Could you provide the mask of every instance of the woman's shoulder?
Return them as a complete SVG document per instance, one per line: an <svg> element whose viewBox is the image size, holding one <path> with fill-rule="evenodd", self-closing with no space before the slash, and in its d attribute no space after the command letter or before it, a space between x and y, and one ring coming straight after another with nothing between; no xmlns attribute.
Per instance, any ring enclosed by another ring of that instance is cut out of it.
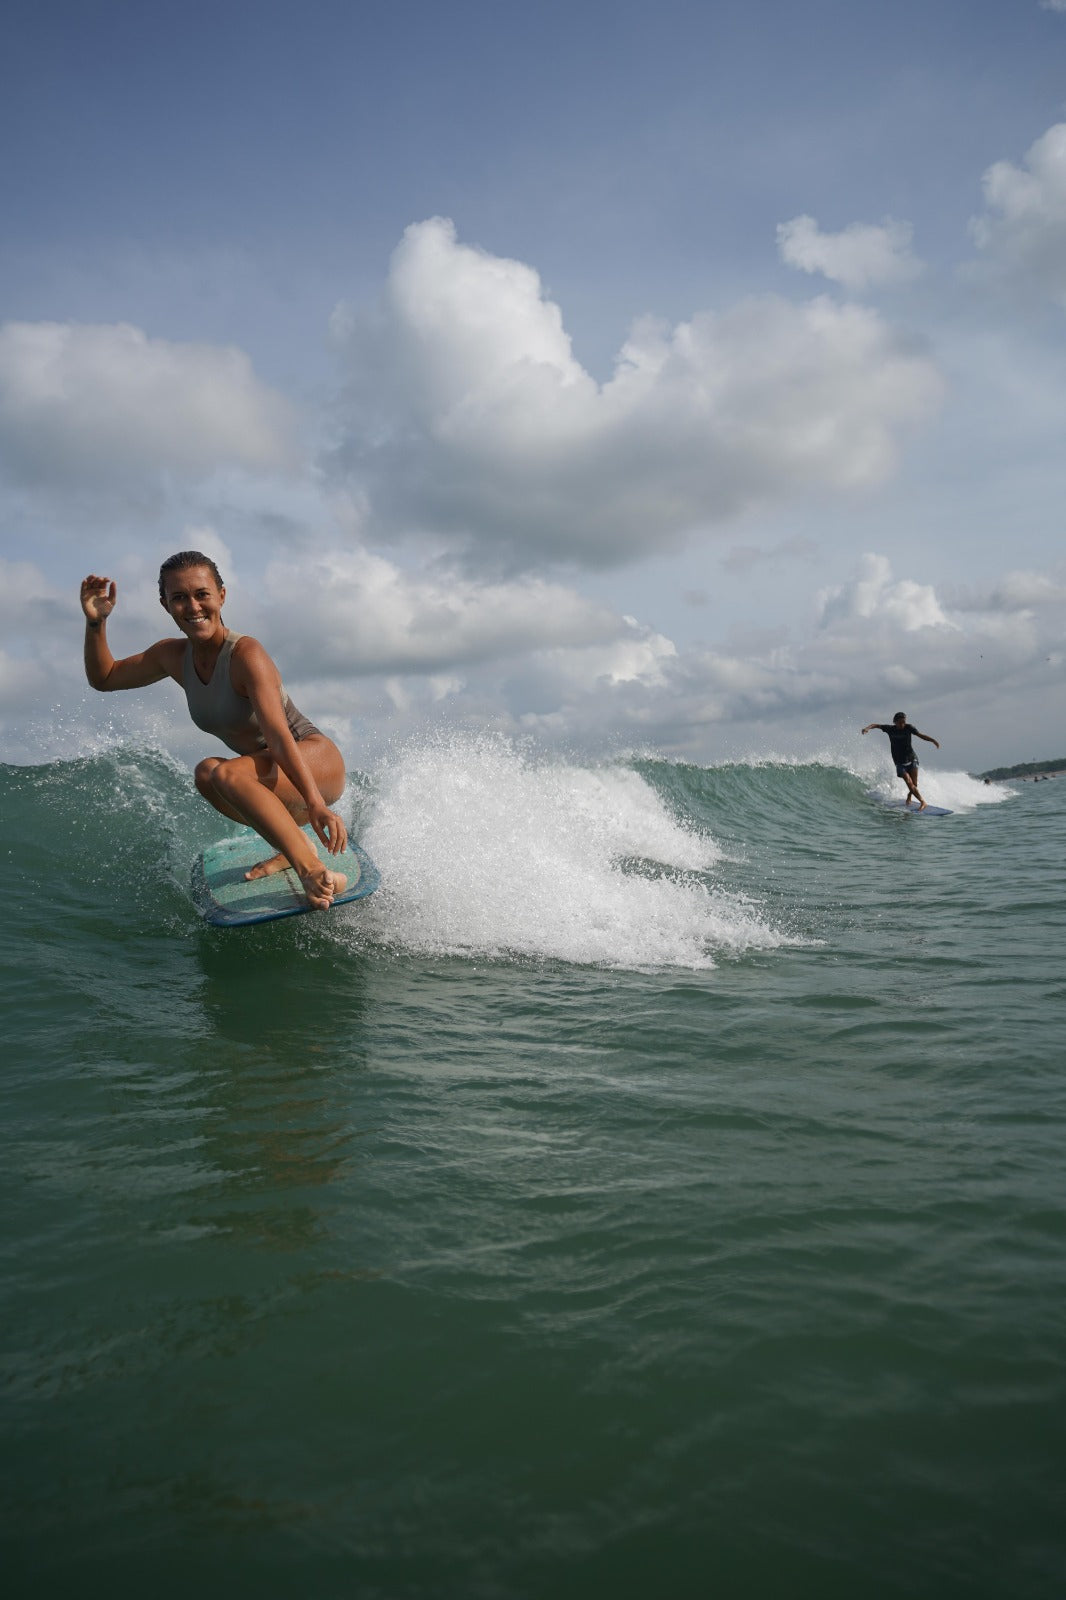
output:
<svg viewBox="0 0 1066 1600"><path fill-rule="evenodd" d="M259 639L251 635L237 633L233 630L229 630L227 643L232 642L231 662L241 677L251 674L277 672L276 666L268 652Z"/></svg>
<svg viewBox="0 0 1066 1600"><path fill-rule="evenodd" d="M259 656L269 656L267 652L259 639L254 636L228 629L226 643L230 645L234 658L247 659Z"/></svg>

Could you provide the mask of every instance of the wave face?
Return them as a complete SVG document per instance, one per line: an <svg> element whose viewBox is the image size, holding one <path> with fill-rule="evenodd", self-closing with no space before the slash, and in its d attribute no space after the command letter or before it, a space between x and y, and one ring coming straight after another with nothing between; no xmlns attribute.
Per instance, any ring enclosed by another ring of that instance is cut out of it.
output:
<svg viewBox="0 0 1066 1600"><path fill-rule="evenodd" d="M341 805L382 873L383 889L363 907L332 919L336 934L393 949L439 955L518 958L634 968L704 968L757 951L771 951L806 935L812 898L794 866L831 848L842 860L868 847L872 828L899 820L878 813L901 788L825 760L801 763L771 760L707 767L635 758L590 765L526 751L503 739L449 738L412 745L388 757L373 775L354 778ZM59 877L55 893L73 896L109 884L125 908L184 918L190 862L203 846L231 830L196 797L188 774L161 752L121 746L89 758L39 767L1 769L6 834L26 842L44 836L63 845L48 856ZM930 800L964 814L1007 798L1011 791L951 771L923 779Z"/></svg>

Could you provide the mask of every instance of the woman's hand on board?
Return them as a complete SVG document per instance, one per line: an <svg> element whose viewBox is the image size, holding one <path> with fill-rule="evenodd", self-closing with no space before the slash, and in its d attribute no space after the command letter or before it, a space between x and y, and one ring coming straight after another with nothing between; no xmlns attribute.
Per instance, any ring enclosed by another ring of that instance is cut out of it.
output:
<svg viewBox="0 0 1066 1600"><path fill-rule="evenodd" d="M338 814L323 803L308 807L308 820L317 837L326 845L332 854L336 855L345 850L348 840L346 825Z"/></svg>

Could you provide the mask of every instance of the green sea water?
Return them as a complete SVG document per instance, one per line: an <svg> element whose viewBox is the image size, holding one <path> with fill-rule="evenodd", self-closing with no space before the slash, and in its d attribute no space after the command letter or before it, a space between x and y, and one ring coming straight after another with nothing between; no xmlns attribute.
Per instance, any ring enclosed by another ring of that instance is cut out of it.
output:
<svg viewBox="0 0 1066 1600"><path fill-rule="evenodd" d="M193 855L222 831L179 768L158 752L115 747L79 762L0 770L3 1000L2 1554L8 1592L37 1596L415 1597L912 1596L1059 1600L1066 1589L1066 1212L1065 782L994 787L948 772L922 782L952 817L920 821L885 808L894 780L844 761L695 768L648 760L586 765L458 739L398 752L351 786L346 803L384 884L367 903L245 931L207 929L187 888Z"/></svg>

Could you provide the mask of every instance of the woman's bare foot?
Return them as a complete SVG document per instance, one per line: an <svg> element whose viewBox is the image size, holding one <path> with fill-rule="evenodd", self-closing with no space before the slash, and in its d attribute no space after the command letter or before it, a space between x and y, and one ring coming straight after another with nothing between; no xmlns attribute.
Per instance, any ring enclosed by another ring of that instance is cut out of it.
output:
<svg viewBox="0 0 1066 1600"><path fill-rule="evenodd" d="M331 906L336 895L342 894L348 883L347 875L332 870L319 863L305 872L301 871L299 875L309 902L313 909L327 909Z"/></svg>
<svg viewBox="0 0 1066 1600"><path fill-rule="evenodd" d="M254 880L269 876L284 871L291 865L285 854L279 853L255 865L245 873L245 880Z"/></svg>

